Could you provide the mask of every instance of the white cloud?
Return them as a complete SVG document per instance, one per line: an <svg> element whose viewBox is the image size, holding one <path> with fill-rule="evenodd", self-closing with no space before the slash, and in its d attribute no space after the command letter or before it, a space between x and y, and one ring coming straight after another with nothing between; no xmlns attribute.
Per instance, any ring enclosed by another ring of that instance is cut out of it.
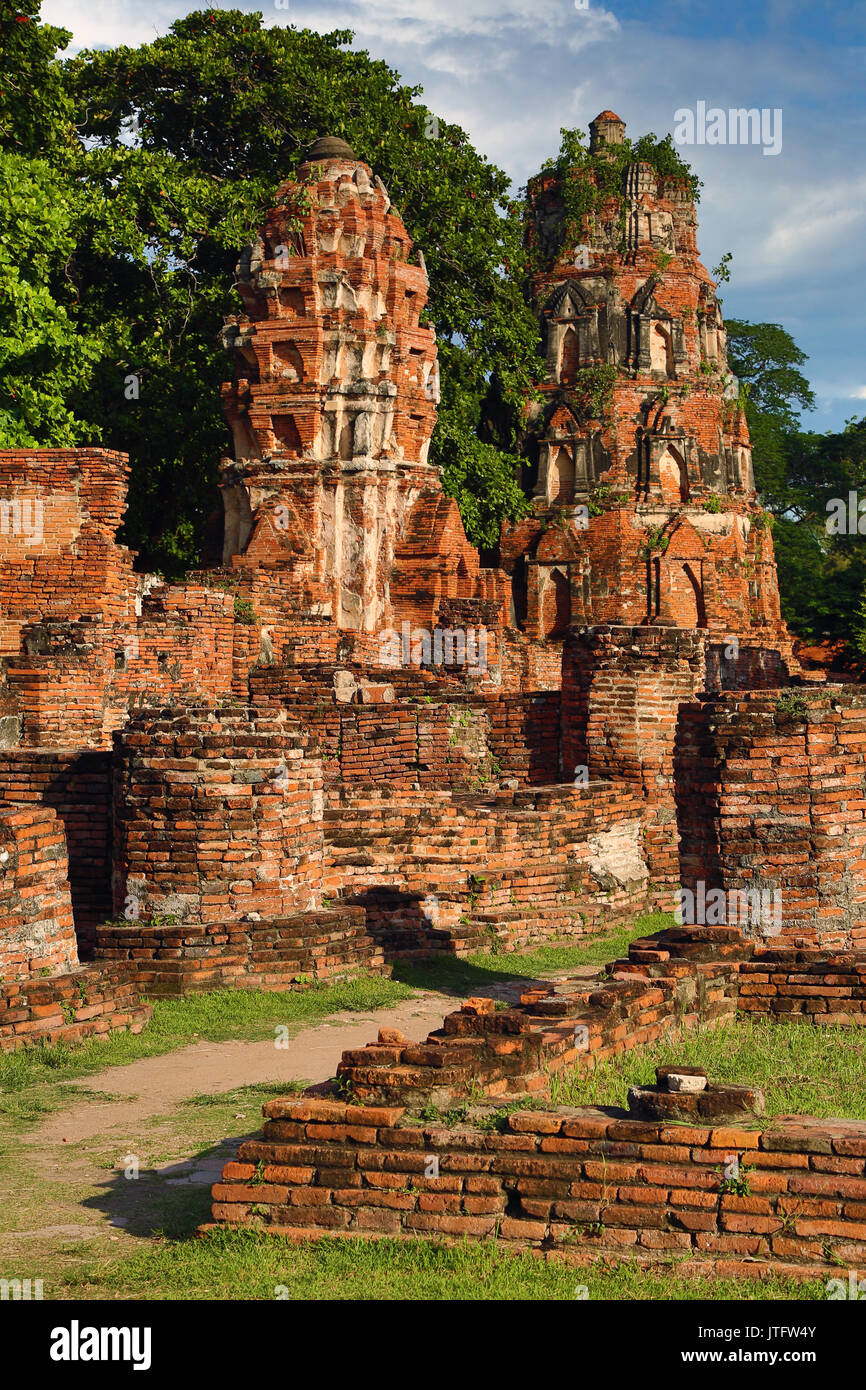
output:
<svg viewBox="0 0 866 1390"><path fill-rule="evenodd" d="M178 15L200 7L192 4L178 4L176 0L148 0L147 4L134 3L130 0L43 0L41 14L43 22L72 31L73 39L64 54L71 57L82 48L125 46L135 47L165 33Z"/></svg>

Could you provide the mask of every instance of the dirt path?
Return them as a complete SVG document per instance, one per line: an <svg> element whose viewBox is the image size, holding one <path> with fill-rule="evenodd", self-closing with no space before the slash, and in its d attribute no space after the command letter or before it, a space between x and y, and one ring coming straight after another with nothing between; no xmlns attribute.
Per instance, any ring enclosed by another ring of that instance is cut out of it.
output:
<svg viewBox="0 0 866 1390"><path fill-rule="evenodd" d="M108 1134L119 1125L126 1133L148 1117L164 1113L168 1107L189 1097L226 1092L254 1083L304 1080L315 1084L333 1075L344 1049L361 1047L374 1039L380 1027L398 1028L413 1040L425 1037L456 1004L453 996L430 993L369 1014L343 1014L324 1019L296 1033L285 1048L276 1048L274 1040L201 1042L182 1049L82 1078L78 1084L90 1091L105 1091L114 1098L104 1102L82 1098L81 1103L50 1115L32 1135L39 1145L70 1143Z"/></svg>
<svg viewBox="0 0 866 1390"><path fill-rule="evenodd" d="M101 1286L89 1274L94 1259L104 1272L163 1232L188 1237L209 1214L210 1188L243 1137L257 1133L261 1124L260 1097L226 1095L248 1085L322 1081L333 1075L344 1050L371 1042L381 1027L397 1028L412 1040L420 1040L460 1003L460 995L423 991L395 1006L362 1013L345 1012L326 1017L295 1032L283 1049L274 1040L199 1042L179 1050L87 1076L69 1085L81 1087L81 1097L48 1116L21 1141L16 1164L4 1166L0 1180L0 1269L45 1272L51 1297L70 1297L64 1277L86 1271L78 1295L90 1298ZM514 1002L526 984L522 979L485 983L478 992ZM140 1155L140 1171L126 1171L130 1155ZM597 966L566 972L597 975ZM199 1098L222 1096L227 1098L201 1104Z"/></svg>

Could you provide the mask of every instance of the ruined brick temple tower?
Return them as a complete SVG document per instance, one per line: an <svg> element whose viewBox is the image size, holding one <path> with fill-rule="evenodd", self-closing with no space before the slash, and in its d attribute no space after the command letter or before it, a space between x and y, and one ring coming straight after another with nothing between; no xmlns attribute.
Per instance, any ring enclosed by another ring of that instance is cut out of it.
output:
<svg viewBox="0 0 866 1390"><path fill-rule="evenodd" d="M238 288L246 313L225 325L224 342L236 359L239 380L224 387L224 408L234 436L235 461L224 466L222 488L226 513L224 563L243 553L249 562L293 556L295 573L320 611L343 629L376 633L391 625L401 604L409 609L426 583L471 594L479 562L466 545L455 506L442 493L437 472L426 459L440 392L433 330L419 325L429 284L422 253L417 254L381 180L340 139L324 138L314 144L296 177L283 184L260 235L238 265ZM417 569L412 586L400 585L394 560L413 553ZM445 531L457 548L451 574L443 572L442 538Z"/></svg>
<svg viewBox="0 0 866 1390"><path fill-rule="evenodd" d="M238 372L222 395L235 449L220 471L225 518L220 556L175 586L134 570L134 555L115 541L125 504L129 461L105 448L0 452L0 1047L144 1024L149 1008L139 997L232 983L282 988L388 966L397 957L574 939L651 906L670 907L678 884L783 891L782 936L802 950L850 948L864 933L863 693L854 687L806 688L782 701L779 688L800 680L780 614L771 533L754 493L748 432L725 356L725 334L713 283L697 258L694 207L686 185L634 160L612 184L598 174L625 139L623 122L607 111L593 121L588 210L575 229L566 171L547 169L530 183L527 233L536 265L531 288L547 370L525 424L530 516L504 529L498 558L483 567L428 455L439 390L434 333L420 324L428 273L380 179L342 140L320 138L277 192L259 235L238 263L239 310L223 331ZM767 933L759 920L743 928L755 942Z"/></svg>
<svg viewBox="0 0 866 1390"><path fill-rule="evenodd" d="M621 185L611 193L599 188L596 171L545 171L530 181L528 241L537 267L531 288L546 362L541 404L533 402L529 418L533 516L505 533L501 553L520 578L518 602L528 631L540 637L561 634L570 623L656 624L703 630L776 650L789 650L781 619L771 534L755 494L748 432L735 381L728 370L725 332L713 282L698 259L695 207L686 182L659 174L650 163L635 161L626 166ZM624 144L625 123L607 110L592 121L590 150L598 164ZM577 179L595 199L579 225L569 219L566 197Z"/></svg>

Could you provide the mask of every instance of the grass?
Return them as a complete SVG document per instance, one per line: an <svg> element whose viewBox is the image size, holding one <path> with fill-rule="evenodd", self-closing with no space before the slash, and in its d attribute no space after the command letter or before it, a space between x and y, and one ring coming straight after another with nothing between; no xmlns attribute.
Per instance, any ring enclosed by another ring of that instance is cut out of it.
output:
<svg viewBox="0 0 866 1390"><path fill-rule="evenodd" d="M628 946L635 939L674 925L674 914L657 912L645 915L612 933L601 936L590 936L573 945L539 947L523 953L474 953L464 958L446 957L440 960L400 962L394 966L395 977L407 984L457 993L518 979L537 979L577 967L602 965L627 954Z"/></svg>
<svg viewBox="0 0 866 1390"><path fill-rule="evenodd" d="M654 1084L656 1066L674 1064L704 1067L712 1080L759 1086L766 1092L768 1117L789 1113L807 1114L822 1118L866 1119L866 1036L859 1031L745 1019L711 1029L690 1030L599 1063L593 1072L568 1071L552 1076L551 1097L553 1105L625 1107L627 1086Z"/></svg>
<svg viewBox="0 0 866 1390"><path fill-rule="evenodd" d="M824 1299L824 1281L801 1284L778 1278L740 1280L690 1277L679 1256L647 1270L629 1261L576 1266L475 1241L448 1247L434 1240L393 1241L326 1240L299 1244L253 1231L223 1231L192 1240L197 1223L208 1219L209 1184L203 1177L186 1186L170 1180L178 1164L219 1161L234 1154L240 1135L259 1130L261 1101L294 1088L276 1081L187 1098L127 1133L122 1129L53 1149L48 1156L24 1145L0 1159L0 1226L20 1234L5 1241L6 1274L46 1278L46 1298L147 1300L534 1300L574 1300L585 1285L590 1299L629 1301ZM670 925L670 917L656 913L610 935L573 946L405 966L398 981L367 977L349 984L282 994L229 990L157 1003L153 1022L144 1034L0 1057L0 1109L26 1119L71 1097L70 1079L144 1057L163 1054L197 1041L272 1036L275 1024L296 1028L342 1011L365 1012L409 998L420 985L459 994L608 961L624 953L630 939ZM714 1079L760 1084L767 1090L770 1114L786 1110L866 1117L866 1042L853 1033L745 1021L709 1032L692 1031L601 1064L594 1073L554 1077L554 1104L623 1106L627 1084L653 1081L655 1065L672 1062L705 1066ZM125 1181L117 1161L130 1149L141 1157L140 1181ZM51 1235L51 1226L83 1221L93 1228L89 1239Z"/></svg>
<svg viewBox="0 0 866 1390"><path fill-rule="evenodd" d="M343 984L314 986L304 991L268 992L252 990L221 989L181 999L156 1000L153 1018L141 1034L117 1033L76 1046L63 1043L0 1055L0 1115L17 1122L32 1122L69 1098L61 1083L108 1068L167 1053L200 1041L220 1041L230 1039L260 1039L272 1036L275 1026L287 1026L291 1032L338 1012L366 1012L395 1004L412 996L413 990L404 983L382 977L363 976Z"/></svg>
<svg viewBox="0 0 866 1390"><path fill-rule="evenodd" d="M590 1299L673 1301L700 1298L718 1300L824 1299L825 1293L821 1280L802 1285L783 1279L700 1279L677 1272L676 1262L647 1271L625 1262L610 1266L574 1267L521 1252L512 1254L487 1243L465 1243L450 1247L428 1240L368 1242L331 1239L295 1245L282 1238L249 1232L218 1232L197 1241L161 1241L129 1259L115 1263L85 1262L55 1285L55 1296L73 1299L120 1298L135 1300L174 1299L407 1301L574 1300L580 1284L586 1287Z"/></svg>
<svg viewBox="0 0 866 1390"><path fill-rule="evenodd" d="M579 966L601 964L626 952L630 940L672 924L671 914L649 914L613 933L570 946L545 946L523 954L474 955L463 959L448 957L440 961L397 963L393 978L366 976L342 984L316 985L304 991L267 992L258 990L221 989L182 998L155 1001L153 1018L141 1034L118 1033L77 1046L63 1043L0 1055L0 1115L17 1124L30 1124L80 1093L63 1085L74 1079L149 1057L158 1056L201 1041L266 1038L278 1024L292 1031L339 1012L365 1012L397 1004L424 987L462 996L514 979L534 979Z"/></svg>

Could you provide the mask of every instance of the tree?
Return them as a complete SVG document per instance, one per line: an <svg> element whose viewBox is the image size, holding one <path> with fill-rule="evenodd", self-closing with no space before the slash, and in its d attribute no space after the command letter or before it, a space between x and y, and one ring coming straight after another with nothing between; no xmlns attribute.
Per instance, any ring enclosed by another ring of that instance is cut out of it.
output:
<svg viewBox="0 0 866 1390"><path fill-rule="evenodd" d="M523 503L512 477L520 406L539 369L536 323L520 292L523 256L519 208L508 200L508 176L477 154L460 128L435 119L389 67L363 53L346 52L350 31L321 35L279 26L263 28L261 14L203 10L176 21L167 35L139 48L82 53L62 68L78 131L78 176L93 195L67 270L78 293L76 321L86 336L104 332L115 347L102 355L79 408L103 441L130 453L133 466L126 540L141 551L143 561L174 574L193 560L213 496L218 460L229 446L218 403L219 386L230 370L216 340L224 316L237 308L233 285L238 250L254 235L281 179L292 173L313 139L323 133L340 135L382 176L410 234L423 248L432 283L427 318L437 331L445 390L432 452L460 503L471 539L488 542L502 515L519 516ZM500 402L496 440L478 438L484 401L493 393ZM139 383L138 399L128 398L125 384L132 375Z"/></svg>
<svg viewBox="0 0 866 1390"><path fill-rule="evenodd" d="M787 512L793 501L788 474L787 442L799 427L801 411L814 408L814 396L808 382L799 369L808 359L781 325L730 319L727 323L729 365L744 389L747 419L751 435L756 483L765 505L778 516Z"/></svg>
<svg viewBox="0 0 866 1390"><path fill-rule="evenodd" d="M0 440L6 447L67 446L86 442L92 428L77 414L72 403L87 392L103 345L91 335L80 336L74 317L74 295L70 286L59 284L65 262L75 248L78 217L74 188L44 160L30 159L0 150Z"/></svg>
<svg viewBox="0 0 866 1390"><path fill-rule="evenodd" d="M866 486L866 421L850 421L843 431L821 434L800 429L800 410L813 408L814 394L799 368L808 359L781 325L727 321L729 363L746 391L746 412L752 440L756 485L764 504L775 517L774 536L783 616L797 634L810 640L852 640L856 615L866 583L866 539L858 530L827 530L834 500L848 504L848 494Z"/></svg>
<svg viewBox="0 0 866 1390"><path fill-rule="evenodd" d="M0 9L0 34L5 66L0 87L0 442L8 447L67 446L85 442L92 437L94 424L78 411L77 402L86 393L102 349L98 336L80 333L77 321L78 295L67 269L79 240L86 193L74 182L73 167L77 141L72 120L72 105L54 54L69 42L69 32L38 24L38 0L22 0L21 6Z"/></svg>
<svg viewBox="0 0 866 1390"><path fill-rule="evenodd" d="M72 36L69 31L39 23L40 0L21 0L15 5L3 0L0 6L0 49L3 55L3 71L0 86L0 147L23 156L52 155L74 144L75 132L72 123L72 102L66 90L61 66L56 60L56 53L67 46Z"/></svg>

